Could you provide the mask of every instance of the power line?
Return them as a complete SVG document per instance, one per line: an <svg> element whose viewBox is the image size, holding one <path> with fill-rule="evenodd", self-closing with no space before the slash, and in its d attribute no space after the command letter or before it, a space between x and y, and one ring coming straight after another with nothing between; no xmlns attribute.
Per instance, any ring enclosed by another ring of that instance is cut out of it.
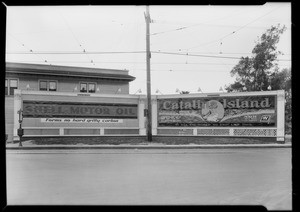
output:
<svg viewBox="0 0 300 212"><path fill-rule="evenodd" d="M75 39L77 43L83 51L85 53L86 51L86 50L79 41L75 35L75 34L69 25L67 21L60 12L61 11L58 11L60 15L64 21L67 26L69 30L72 34L74 39ZM93 65L95 65L93 61L94 60L91 60L89 56L86 54L85 54L88 59Z"/></svg>
<svg viewBox="0 0 300 212"><path fill-rule="evenodd" d="M236 63L214 63L196 62L187 62L189 63L181 62L151 62L152 65L175 65L173 64L178 65L236 65ZM110 61L112 62L104 61L100 61L94 60L94 63L105 64L145 64L145 62L123 61ZM85 61L57 61L51 60L52 63L78 63L80 64L89 63L91 62ZM29 63L42 62L39 60L24 60L22 61L16 61L22 63ZM283 61L277 61L280 62L290 62L290 60L285 60Z"/></svg>
<svg viewBox="0 0 300 212"><path fill-rule="evenodd" d="M37 54L30 48L26 46L28 45L24 46L26 45L18 39L16 37L9 33L6 33L13 38L23 46L21 47L28 49L28 50L27 54L31 54L32 56L32 54L36 56L37 57L38 57ZM42 61L48 63L48 61L43 59L42 60Z"/></svg>
<svg viewBox="0 0 300 212"><path fill-rule="evenodd" d="M152 65L167 65L172 64L181 65L223 65L223 64L217 63L201 63L191 62L187 63L183 62L151 62ZM127 62L129 61L123 62L117 62L115 61L111 62L103 61L99 61L95 60L94 63L98 63L103 64L101 63L112 64L145 64L145 62ZM91 62L83 61L50 61L53 63L89 63ZM20 62L41 62L39 61L34 61L30 60L32 61L17 61ZM226 65L236 65L234 64L225 64Z"/></svg>
<svg viewBox="0 0 300 212"><path fill-rule="evenodd" d="M84 52L72 51L68 51L70 52L65 51L57 52L59 51L53 52L46 51L42 52L41 51L39 52L35 52L35 54L60 54L58 55L63 54L61 55L66 54L123 54L140 53L146 53L146 51L124 51L108 52L90 52L86 51ZM5 54L29 54L31 53L25 52L8 52Z"/></svg>
<svg viewBox="0 0 300 212"><path fill-rule="evenodd" d="M50 54L60 55L77 54L124 54L143 53L147 53L144 51L118 52L35 52L33 53L32 51L30 52L8 52L5 54ZM171 52L155 51L151 51L151 53L162 54L176 55L187 56L201 57L214 58L234 59L241 59L241 57L233 57L225 56L207 55L200 54L182 53ZM278 59L278 61L290 61L292 60L286 59Z"/></svg>
<svg viewBox="0 0 300 212"><path fill-rule="evenodd" d="M210 70L204 69L206 70L202 69L204 70L197 69L195 70L189 69L151 69L151 72L178 72L186 72L184 71L193 72L225 72L229 70ZM136 71L141 70L139 71L144 71L147 69L139 68L134 68L136 69L132 69L130 70Z"/></svg>
<svg viewBox="0 0 300 212"><path fill-rule="evenodd" d="M192 72L225 72L229 70L198 70L200 69L196 70L192 70L186 69L182 70L178 70L168 69L170 70L164 69L154 69L150 71L152 71L157 72L155 71L162 72L160 71L175 72L187 72L185 71Z"/></svg>
<svg viewBox="0 0 300 212"><path fill-rule="evenodd" d="M215 58L220 58L235 59L240 59L240 57L233 57L219 56L207 55L193 54L185 53L187 54L181 53L165 52L157 51L153 52L152 50L152 53L163 54L175 55L188 56L204 57Z"/></svg>
<svg viewBox="0 0 300 212"><path fill-rule="evenodd" d="M232 35L249 25L254 22L255 22L260 19L266 16L276 10L282 7L278 7L276 8L275 8L261 16L246 24L240 27L236 30L220 38L209 42L203 43L199 45L193 47L187 48L190 49L197 48L197 47L205 45L212 43L216 43L215 42L223 40L224 38L228 38L227 37Z"/></svg>
<svg viewBox="0 0 300 212"><path fill-rule="evenodd" d="M181 27L174 29L160 32L149 34L151 35L155 35L162 34L170 32L177 31L189 28L194 27L201 25L209 25L214 26L211 24L205 24L212 21L220 20L221 18L222 20L227 19L227 18L242 12L243 11L234 10L239 12L235 14L236 13L231 13L228 15L224 17L215 19L213 20L208 21L192 25L188 26ZM157 23L159 24L159 22L154 22Z"/></svg>
<svg viewBox="0 0 300 212"><path fill-rule="evenodd" d="M205 55L196 54L182 53L165 52L157 51L153 52L155 51L152 51L152 53L165 54L175 55L188 56L204 57L214 58L218 58L233 59L241 59L241 57L235 57L221 56ZM280 61L291 61L289 60L279 59L281 60L277 59Z"/></svg>
<svg viewBox="0 0 300 212"><path fill-rule="evenodd" d="M146 51L114 51L116 52L109 51L105 52L93 51L87 52L89 51L84 52L72 51L57 51L53 52L49 51L35 51L34 54L50 54L48 55L55 54L61 55L66 54L66 55L71 54L129 54L142 53L146 53ZM238 53L230 52L232 53L227 53L221 52L223 53L215 52L198 52L194 51L194 52L187 53L183 53L169 52L167 53L189 55L195 55L192 53L200 53L204 54L221 55L219 54L226 55L234 54L243 55L252 55L252 53ZM20 51L13 51L9 52L6 52L6 54L32 54L33 52L34 51L27 52L29 51L24 52ZM167 51L156 50L158 51L150 51L153 53L163 53ZM285 54L281 56L289 56L292 54Z"/></svg>

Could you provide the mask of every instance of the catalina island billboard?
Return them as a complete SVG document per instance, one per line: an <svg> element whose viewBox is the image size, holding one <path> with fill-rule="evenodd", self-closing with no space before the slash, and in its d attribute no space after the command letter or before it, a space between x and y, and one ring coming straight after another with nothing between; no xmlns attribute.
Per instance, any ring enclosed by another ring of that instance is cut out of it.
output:
<svg viewBox="0 0 300 212"><path fill-rule="evenodd" d="M175 126L184 126L191 127L195 126L204 127L210 127L214 126L221 127L276 127L276 122L277 118L276 113L276 95L266 95L264 96L230 96L214 97L180 98L158 99L158 127Z"/></svg>

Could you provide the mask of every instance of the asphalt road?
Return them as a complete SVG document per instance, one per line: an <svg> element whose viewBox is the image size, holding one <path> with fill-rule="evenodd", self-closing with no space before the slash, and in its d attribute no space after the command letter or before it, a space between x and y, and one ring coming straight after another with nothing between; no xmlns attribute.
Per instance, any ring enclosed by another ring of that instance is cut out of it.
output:
<svg viewBox="0 0 300 212"><path fill-rule="evenodd" d="M122 149L40 150L6 150L7 192L7 205L140 205L263 205L270 210L292 210L291 153L291 148L248 148L244 149Z"/></svg>

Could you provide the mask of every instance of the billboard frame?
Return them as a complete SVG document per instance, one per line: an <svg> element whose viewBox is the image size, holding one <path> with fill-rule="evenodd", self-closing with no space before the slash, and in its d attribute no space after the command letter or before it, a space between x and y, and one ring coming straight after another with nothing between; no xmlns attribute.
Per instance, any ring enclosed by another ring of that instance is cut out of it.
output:
<svg viewBox="0 0 300 212"><path fill-rule="evenodd" d="M277 90L275 91L267 91L249 92L215 93L184 94L168 95L157 95L153 97L152 102L154 112L152 113L158 115L154 117L153 123L155 123L154 131L154 135L168 136L172 135L187 136L217 136L250 137L276 137L276 141L284 141L285 100L285 94L284 90ZM275 111L277 120L276 121L275 126L253 126L249 127L243 126L207 126L203 127L199 126L158 126L158 118L159 108L158 101L165 99L177 99L181 98L183 99L203 98L242 97L246 96L254 96L275 96ZM189 128L189 133L185 133Z"/></svg>

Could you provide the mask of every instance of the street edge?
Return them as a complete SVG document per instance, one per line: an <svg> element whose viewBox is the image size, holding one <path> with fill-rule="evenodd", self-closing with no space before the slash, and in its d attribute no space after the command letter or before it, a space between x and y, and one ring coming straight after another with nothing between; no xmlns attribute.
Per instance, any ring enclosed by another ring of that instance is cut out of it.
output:
<svg viewBox="0 0 300 212"><path fill-rule="evenodd" d="M242 145L84 145L80 146L62 145L57 145L29 146L24 146L18 147L20 146L12 147L6 147L6 150L22 150L43 149L212 149L239 148L290 148L293 146L290 144L282 144L260 145L249 145L246 144Z"/></svg>

